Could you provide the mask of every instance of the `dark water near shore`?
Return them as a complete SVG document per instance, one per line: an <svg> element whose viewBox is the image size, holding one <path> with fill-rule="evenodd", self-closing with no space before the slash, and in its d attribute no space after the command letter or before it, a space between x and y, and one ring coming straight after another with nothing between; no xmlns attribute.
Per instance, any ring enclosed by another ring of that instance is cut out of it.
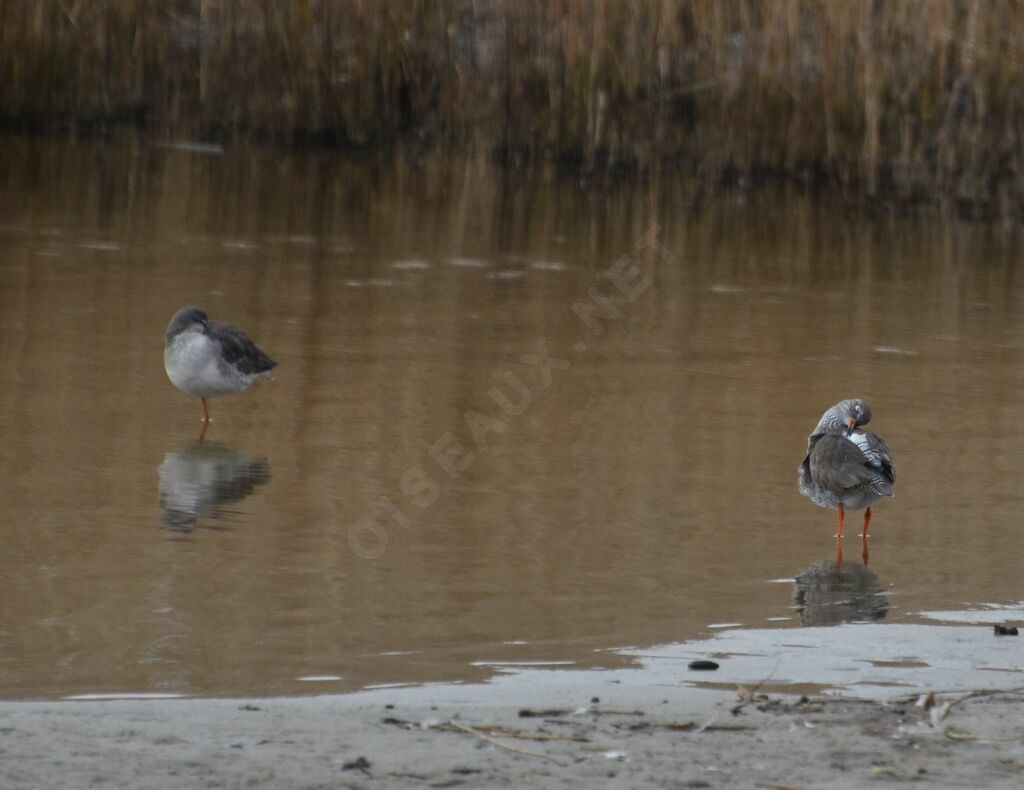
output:
<svg viewBox="0 0 1024 790"><path fill-rule="evenodd" d="M129 139L100 144L4 138L0 157L0 697L15 698L126 692L252 695L347 690L380 683L483 679L500 663L552 661L604 667L627 660L607 648L664 644L714 632L717 625L793 626L850 620L913 621L924 610L1021 601L1024 342L1020 239L1013 229L928 216L865 218L796 194L731 195L697 208L673 180L586 191L542 168L526 174L494 168L483 155L418 157L405 151L367 161L257 149L190 150ZM838 593L816 579L834 551L835 516L797 495L794 475L809 431L825 407L844 396L866 397L897 458L897 497L877 507L868 569L851 529ZM200 405L172 387L162 369L162 335L171 313L189 302L242 327L279 362L275 381L211 404L215 422L200 446Z"/></svg>

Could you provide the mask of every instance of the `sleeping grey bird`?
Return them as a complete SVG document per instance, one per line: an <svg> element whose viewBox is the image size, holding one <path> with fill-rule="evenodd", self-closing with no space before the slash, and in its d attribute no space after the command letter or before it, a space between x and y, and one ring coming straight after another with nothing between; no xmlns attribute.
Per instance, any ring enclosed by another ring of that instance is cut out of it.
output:
<svg viewBox="0 0 1024 790"><path fill-rule="evenodd" d="M894 495L895 467L891 450L885 440L876 434L859 429L871 420L871 408L862 399L848 399L835 404L824 413L808 439L807 453L798 470L799 491L820 506L838 510L838 538L842 536L845 510L865 509L863 534L866 540L871 517L871 506L880 499Z"/></svg>
<svg viewBox="0 0 1024 790"><path fill-rule="evenodd" d="M187 394L201 398L205 424L210 420L207 398L237 393L246 389L259 379L268 377L277 363L255 345L243 331L235 327L210 321L205 312L196 307L184 307L172 317L165 334L164 366L168 377L175 386Z"/></svg>

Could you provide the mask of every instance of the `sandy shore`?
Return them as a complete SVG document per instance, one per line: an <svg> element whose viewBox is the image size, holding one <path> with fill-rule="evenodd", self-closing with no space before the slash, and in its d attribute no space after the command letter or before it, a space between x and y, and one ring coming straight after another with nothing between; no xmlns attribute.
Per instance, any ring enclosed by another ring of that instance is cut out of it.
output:
<svg viewBox="0 0 1024 790"><path fill-rule="evenodd" d="M960 699L940 722L911 702L768 694L733 710L741 701L737 693L689 688L604 687L599 696L539 689L516 702L486 686L437 686L308 698L129 700L0 703L0 787L5 789L62 787L188 788L623 787L863 787L910 781L929 787L1020 787L1024 770L1024 695L1007 691L965 699L962 693L938 696L939 703ZM525 707L539 715L520 715Z"/></svg>
<svg viewBox="0 0 1024 790"><path fill-rule="evenodd" d="M496 667L490 682L384 687L348 694L256 699L101 699L0 703L0 790L31 788L182 788L669 787L854 788L912 781L923 787L1024 787L1024 691L1018 638L994 636L991 625L939 625L890 623L792 629L732 629L687 642L615 650L634 659L630 665L612 669L583 669L524 662ZM948 621L1007 617L1008 609L997 611L935 614ZM715 672L690 669L693 660L716 662ZM914 704L930 697L931 709Z"/></svg>

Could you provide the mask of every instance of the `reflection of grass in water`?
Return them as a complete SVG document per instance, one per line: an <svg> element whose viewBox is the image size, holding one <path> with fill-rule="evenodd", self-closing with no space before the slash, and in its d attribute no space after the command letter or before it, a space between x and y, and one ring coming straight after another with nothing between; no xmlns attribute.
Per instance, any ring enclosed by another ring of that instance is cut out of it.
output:
<svg viewBox="0 0 1024 790"><path fill-rule="evenodd" d="M460 138L471 130L496 150L515 159L545 152L589 167L643 166L671 159L705 178L773 172L829 176L868 192L887 187L906 199L939 195L992 207L1020 198L1021 154L1017 131L1024 113L1024 97L1018 88L1024 67L1024 7L1007 2L967 3L943 0L884 3L789 0L760 4L741 0L522 2L329 1L191 0L154 4L133 1L40 0L0 5L0 114L20 123L77 125L121 119L145 119L183 134L249 132L294 142L310 140L363 145L409 131Z"/></svg>

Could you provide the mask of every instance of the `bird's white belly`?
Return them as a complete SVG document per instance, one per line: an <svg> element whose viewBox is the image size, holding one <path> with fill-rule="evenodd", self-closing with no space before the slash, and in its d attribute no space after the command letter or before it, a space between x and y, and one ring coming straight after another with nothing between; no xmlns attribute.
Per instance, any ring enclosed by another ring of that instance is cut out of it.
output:
<svg viewBox="0 0 1024 790"><path fill-rule="evenodd" d="M164 350L165 371L172 383L185 393L197 397L210 398L239 392L247 388L252 378L239 373L220 359L217 346L202 334L189 331L181 334Z"/></svg>

